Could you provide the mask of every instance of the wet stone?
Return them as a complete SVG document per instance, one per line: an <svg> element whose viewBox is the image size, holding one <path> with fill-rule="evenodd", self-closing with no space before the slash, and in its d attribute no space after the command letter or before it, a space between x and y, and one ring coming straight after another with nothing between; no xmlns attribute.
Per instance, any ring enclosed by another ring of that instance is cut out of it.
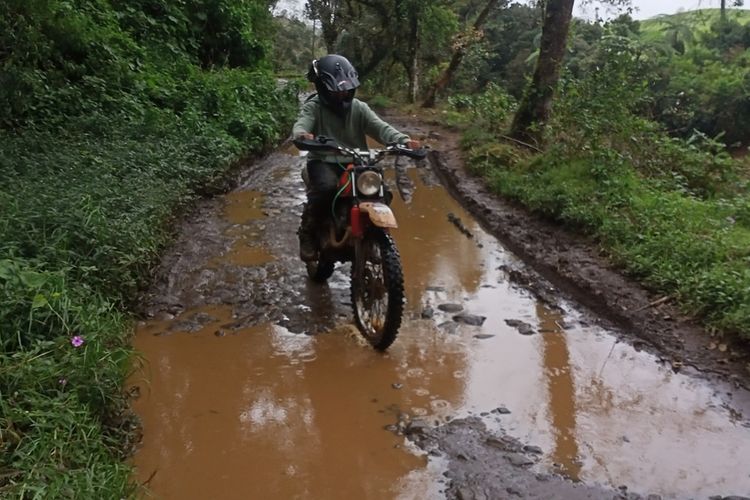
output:
<svg viewBox="0 0 750 500"><path fill-rule="evenodd" d="M456 493L456 498L459 500L475 500L476 498L472 490L467 487L460 487Z"/></svg>
<svg viewBox="0 0 750 500"><path fill-rule="evenodd" d="M414 420L408 424L406 430L406 434L411 435L423 435L429 429L429 425L425 422L421 420Z"/></svg>
<svg viewBox="0 0 750 500"><path fill-rule="evenodd" d="M520 334L525 335L533 335L537 333L537 332L531 325L520 320L512 319L506 319L505 322L507 325L517 329Z"/></svg>
<svg viewBox="0 0 750 500"><path fill-rule="evenodd" d="M431 319L433 318L435 313L433 308L431 307L427 307L422 311L421 315L421 319Z"/></svg>
<svg viewBox="0 0 750 500"><path fill-rule="evenodd" d="M494 437L490 437L484 442L489 446L502 450L508 450L508 446L506 442L501 439Z"/></svg>
<svg viewBox="0 0 750 500"><path fill-rule="evenodd" d="M450 334L456 334L457 332L458 326L459 325L454 322L447 321L438 325L438 328L444 331L445 333Z"/></svg>
<svg viewBox="0 0 750 500"><path fill-rule="evenodd" d="M512 465L521 467L531 465L535 462L524 455L516 453L511 453L506 457Z"/></svg>
<svg viewBox="0 0 750 500"><path fill-rule="evenodd" d="M481 340L492 338L494 337L494 335L488 334L478 334L474 335L474 338Z"/></svg>
<svg viewBox="0 0 750 500"><path fill-rule="evenodd" d="M494 413L503 414L509 414L512 412L504 406L501 406L493 410Z"/></svg>
<svg viewBox="0 0 750 500"><path fill-rule="evenodd" d="M428 291L433 292L445 292L446 290L447 289L443 286L429 286L425 289Z"/></svg>
<svg viewBox="0 0 750 500"><path fill-rule="evenodd" d="M456 313L460 312L464 309L462 305L458 304L450 303L444 303L446 304L442 304L438 305L438 309L445 312L452 313Z"/></svg>
<svg viewBox="0 0 750 500"><path fill-rule="evenodd" d="M464 313L465 314L459 314L452 317L455 322L467 324L473 326L481 326L486 319L486 317L477 315L468 314Z"/></svg>
<svg viewBox="0 0 750 500"><path fill-rule="evenodd" d="M222 337L226 335L226 332L223 330L218 330L214 332L214 335L218 337Z"/></svg>
<svg viewBox="0 0 750 500"><path fill-rule="evenodd" d="M543 450L540 447L532 445L527 445L523 447L523 451L533 454L539 454L539 455L543 454Z"/></svg>
<svg viewBox="0 0 750 500"><path fill-rule="evenodd" d="M403 384L401 383L393 383L392 386L392 388L398 390L403 388Z"/></svg>
<svg viewBox="0 0 750 500"><path fill-rule="evenodd" d="M452 213L449 213L447 216L448 220L455 226L456 226L458 230L468 238L473 238L474 236L468 228L467 228L459 217Z"/></svg>

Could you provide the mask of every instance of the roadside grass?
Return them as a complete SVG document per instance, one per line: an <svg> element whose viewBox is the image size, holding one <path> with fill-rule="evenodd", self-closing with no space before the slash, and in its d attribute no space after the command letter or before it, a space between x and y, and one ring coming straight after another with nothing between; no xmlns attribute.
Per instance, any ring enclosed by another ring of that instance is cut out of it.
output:
<svg viewBox="0 0 750 500"><path fill-rule="evenodd" d="M133 445L134 419L129 416L123 386L132 359L130 310L157 257L172 235L172 222L195 198L219 190L228 170L242 157L257 153L284 137L297 108L296 88L278 89L271 77L228 72L186 82L185 99L193 99L182 113L143 104L140 114L110 115L98 112L71 119L68 127L57 129L30 126L14 132L0 130L0 498L121 498L135 495L130 468L123 462Z"/></svg>
<svg viewBox="0 0 750 500"><path fill-rule="evenodd" d="M475 124L463 134L471 171L484 177L493 191L523 204L533 211L594 237L617 265L657 293L674 296L686 314L703 319L709 327L750 340L750 186L746 165L720 154L684 146L649 129L639 139L638 153L621 146L615 150L615 141L585 147L586 140L567 136L541 154L533 154L493 138L493 132L481 124Z"/></svg>

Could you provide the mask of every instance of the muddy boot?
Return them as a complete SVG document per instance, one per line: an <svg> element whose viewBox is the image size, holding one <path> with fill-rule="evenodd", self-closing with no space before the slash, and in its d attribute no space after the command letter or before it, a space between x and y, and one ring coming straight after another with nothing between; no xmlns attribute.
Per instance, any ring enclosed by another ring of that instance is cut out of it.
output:
<svg viewBox="0 0 750 500"><path fill-rule="evenodd" d="M317 245L316 231L313 214L308 202L303 209L300 226L297 232L299 239L299 253L301 261L308 262L316 260L318 252Z"/></svg>

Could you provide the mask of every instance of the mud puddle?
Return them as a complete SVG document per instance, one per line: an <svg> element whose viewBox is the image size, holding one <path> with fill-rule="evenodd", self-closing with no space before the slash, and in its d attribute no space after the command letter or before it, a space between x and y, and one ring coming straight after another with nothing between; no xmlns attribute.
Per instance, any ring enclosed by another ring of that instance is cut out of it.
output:
<svg viewBox="0 0 750 500"><path fill-rule="evenodd" d="M492 433L525 443L528 463L510 463L513 474L522 475L529 466L536 474L554 473L582 483L679 498L750 493L750 477L746 465L750 458L750 399L745 392L710 385L694 375L678 373L651 354L640 352L597 325L597 320L558 297L555 290L526 270L449 197L428 168L408 168L399 181L413 188L407 205L397 195L393 205L400 227L394 234L403 260L408 303L400 337L385 356L367 348L351 325L347 265L338 269L328 286L310 285L297 258L296 227L304 192L298 175L302 162L288 151L272 155L248 175L239 191L209 203L184 229L181 240L166 258L145 310L154 320L139 325L134 346L145 356L144 370L131 381L142 389L134 407L143 420L144 442L135 459L139 479L156 498L428 498L445 496L453 456L438 442L475 424L453 428L465 417L475 417ZM402 436L405 421L445 430L421 451ZM467 461L479 475L484 465ZM466 449L464 456L478 456L476 450Z"/></svg>

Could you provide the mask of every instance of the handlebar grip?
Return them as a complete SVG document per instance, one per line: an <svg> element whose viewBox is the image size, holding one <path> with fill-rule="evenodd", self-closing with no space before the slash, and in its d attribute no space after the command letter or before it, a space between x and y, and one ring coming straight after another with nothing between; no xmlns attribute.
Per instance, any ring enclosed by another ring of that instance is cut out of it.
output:
<svg viewBox="0 0 750 500"><path fill-rule="evenodd" d="M301 139L296 138L292 140L293 144L300 150L317 151L331 151L340 150L339 146L335 141L324 136L319 136L314 139L315 140Z"/></svg>
<svg viewBox="0 0 750 500"><path fill-rule="evenodd" d="M424 159L427 155L427 148L420 148L415 150L407 148L404 144L393 144L389 146L390 150L395 152L400 155L406 156L413 159L418 160Z"/></svg>
<svg viewBox="0 0 750 500"><path fill-rule="evenodd" d="M424 159L427 155L427 149L423 148L414 150L408 149L403 150L403 154L408 157L416 160L420 160Z"/></svg>

